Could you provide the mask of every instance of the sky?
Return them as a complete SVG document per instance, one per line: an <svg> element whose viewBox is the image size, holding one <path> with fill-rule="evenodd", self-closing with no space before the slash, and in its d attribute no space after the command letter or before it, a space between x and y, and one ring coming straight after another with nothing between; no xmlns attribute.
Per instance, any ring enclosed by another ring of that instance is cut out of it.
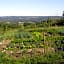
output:
<svg viewBox="0 0 64 64"><path fill-rule="evenodd" d="M64 0L0 0L0 16L61 16L64 9Z"/></svg>

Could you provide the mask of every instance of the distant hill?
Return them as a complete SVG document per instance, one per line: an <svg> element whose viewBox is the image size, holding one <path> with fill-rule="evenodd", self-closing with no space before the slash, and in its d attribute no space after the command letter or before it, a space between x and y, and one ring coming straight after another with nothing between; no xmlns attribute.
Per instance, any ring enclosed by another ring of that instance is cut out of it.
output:
<svg viewBox="0 0 64 64"><path fill-rule="evenodd" d="M4 16L0 17L0 22L8 21L13 22L13 21L16 22L20 21L27 22L32 21L33 22L37 22L48 19L49 18L54 19L58 19L62 17L63 16Z"/></svg>

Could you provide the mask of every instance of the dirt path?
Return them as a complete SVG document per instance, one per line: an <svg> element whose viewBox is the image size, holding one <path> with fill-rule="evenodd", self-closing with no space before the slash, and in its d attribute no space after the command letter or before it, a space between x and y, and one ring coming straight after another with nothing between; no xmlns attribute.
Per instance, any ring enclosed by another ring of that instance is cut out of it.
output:
<svg viewBox="0 0 64 64"><path fill-rule="evenodd" d="M0 51L7 47L7 45L12 41L8 39L6 40L4 40L0 42Z"/></svg>

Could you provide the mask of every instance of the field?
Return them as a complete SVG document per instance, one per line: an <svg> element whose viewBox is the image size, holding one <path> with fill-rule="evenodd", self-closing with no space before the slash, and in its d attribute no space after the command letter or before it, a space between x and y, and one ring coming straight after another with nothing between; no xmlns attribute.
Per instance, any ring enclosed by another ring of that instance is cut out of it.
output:
<svg viewBox="0 0 64 64"><path fill-rule="evenodd" d="M0 22L0 64L64 64L64 19L62 18L60 19L47 19L46 21L36 22L30 22L28 23L24 22L26 23L22 22L16 22L12 23L8 21L6 22Z"/></svg>

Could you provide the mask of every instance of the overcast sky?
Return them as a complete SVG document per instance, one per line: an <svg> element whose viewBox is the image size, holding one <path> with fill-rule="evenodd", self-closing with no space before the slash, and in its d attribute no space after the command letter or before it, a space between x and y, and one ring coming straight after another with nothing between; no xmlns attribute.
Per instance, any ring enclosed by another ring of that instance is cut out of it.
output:
<svg viewBox="0 0 64 64"><path fill-rule="evenodd" d="M62 14L63 9L64 11L64 0L0 0L0 16L61 16Z"/></svg>

